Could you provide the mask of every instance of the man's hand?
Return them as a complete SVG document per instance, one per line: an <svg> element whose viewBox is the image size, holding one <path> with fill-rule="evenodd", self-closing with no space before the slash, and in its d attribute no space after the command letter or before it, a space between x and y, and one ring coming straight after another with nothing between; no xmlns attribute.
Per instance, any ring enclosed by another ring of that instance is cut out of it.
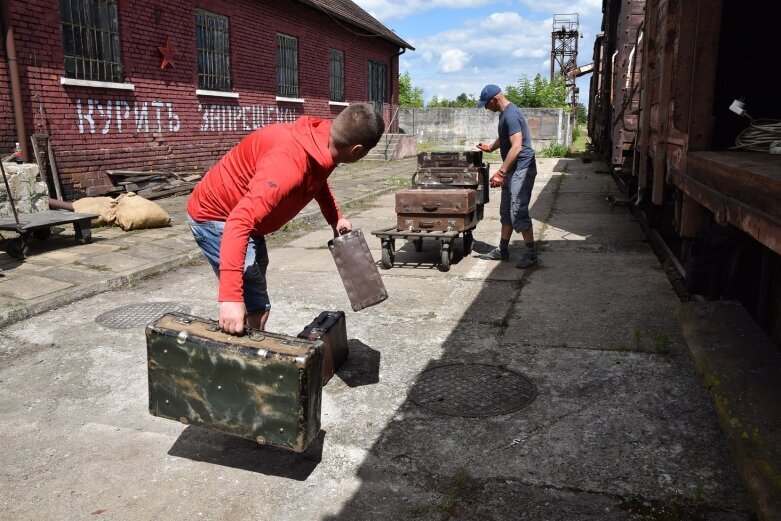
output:
<svg viewBox="0 0 781 521"><path fill-rule="evenodd" d="M493 188L501 187L504 183L505 175L504 171L498 170L491 178L489 182L490 186Z"/></svg>
<svg viewBox="0 0 781 521"><path fill-rule="evenodd" d="M477 148L484 152L490 153L492 151L491 150L490 146L482 143L479 143L475 146L477 146Z"/></svg>
<svg viewBox="0 0 781 521"><path fill-rule="evenodd" d="M246 315L246 308L244 302L230 301L225 301L220 304L219 326L226 332L234 334L239 334L243 332Z"/></svg>
<svg viewBox="0 0 781 521"><path fill-rule="evenodd" d="M346 218L342 218L333 226L335 237L346 234L352 230L352 224L350 220Z"/></svg>

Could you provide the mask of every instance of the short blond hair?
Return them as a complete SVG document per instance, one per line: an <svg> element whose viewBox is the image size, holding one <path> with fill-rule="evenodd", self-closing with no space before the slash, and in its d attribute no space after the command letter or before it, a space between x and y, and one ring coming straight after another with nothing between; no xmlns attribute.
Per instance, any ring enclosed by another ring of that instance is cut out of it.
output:
<svg viewBox="0 0 781 521"><path fill-rule="evenodd" d="M355 104L347 107L336 117L332 124L330 132L335 144L343 146L361 145L368 150L376 146L384 131L385 126L383 117L367 105L361 104Z"/></svg>

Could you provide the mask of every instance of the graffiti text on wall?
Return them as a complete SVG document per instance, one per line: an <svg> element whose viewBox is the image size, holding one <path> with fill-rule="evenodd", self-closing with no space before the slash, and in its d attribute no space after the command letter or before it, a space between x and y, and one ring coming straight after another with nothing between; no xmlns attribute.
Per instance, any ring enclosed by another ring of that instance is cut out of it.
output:
<svg viewBox="0 0 781 521"><path fill-rule="evenodd" d="M252 131L269 124L285 122L294 122L297 117L296 110L287 108L281 109L274 106L251 105L247 106L211 104L199 104L198 110L202 113L202 118L200 130L206 132L229 131Z"/></svg>
<svg viewBox="0 0 781 521"><path fill-rule="evenodd" d="M76 105L79 133L102 134L132 132L137 134L146 133L178 133L183 123L171 102L157 101L146 102L119 100L107 100L101 101L90 99L84 101L77 99ZM272 123L293 122L298 116L296 110L287 108L281 109L275 106L252 105L246 106L237 105L199 104L197 109L201 115L199 130L205 132L243 131L248 132Z"/></svg>
<svg viewBox="0 0 781 521"><path fill-rule="evenodd" d="M139 133L158 132L178 132L181 126L180 117L173 111L173 103L160 101L145 102L118 100L109 100L102 102L90 99L86 101L86 107L79 98L76 102L79 130L81 134L88 132L94 134L97 130L106 135L113 130L118 133L125 131Z"/></svg>

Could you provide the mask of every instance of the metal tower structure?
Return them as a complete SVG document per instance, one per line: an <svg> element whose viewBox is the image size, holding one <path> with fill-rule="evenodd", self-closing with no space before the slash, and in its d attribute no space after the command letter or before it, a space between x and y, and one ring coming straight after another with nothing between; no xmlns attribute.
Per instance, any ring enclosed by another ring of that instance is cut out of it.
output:
<svg viewBox="0 0 781 521"><path fill-rule="evenodd" d="M555 14L553 20L550 81L553 81L557 74L563 78L568 90L568 97L574 109L577 102L577 89L575 85L575 78L571 73L577 69L577 61L579 30L579 14L573 13L571 14Z"/></svg>

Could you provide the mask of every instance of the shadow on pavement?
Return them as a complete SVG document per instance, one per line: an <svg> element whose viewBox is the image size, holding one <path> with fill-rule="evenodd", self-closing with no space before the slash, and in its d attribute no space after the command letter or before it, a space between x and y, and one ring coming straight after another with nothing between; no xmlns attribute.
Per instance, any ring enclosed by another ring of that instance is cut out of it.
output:
<svg viewBox="0 0 781 521"><path fill-rule="evenodd" d="M250 440L227 435L190 424L181 434L169 451L167 455L203 462L299 481L305 481L321 461L325 432L321 431L305 452L299 454L262 446Z"/></svg>
<svg viewBox="0 0 781 521"><path fill-rule="evenodd" d="M379 375L381 352L372 348L357 339L348 339L349 355L336 374L342 380L351 388L367 385L372 385L379 382Z"/></svg>

